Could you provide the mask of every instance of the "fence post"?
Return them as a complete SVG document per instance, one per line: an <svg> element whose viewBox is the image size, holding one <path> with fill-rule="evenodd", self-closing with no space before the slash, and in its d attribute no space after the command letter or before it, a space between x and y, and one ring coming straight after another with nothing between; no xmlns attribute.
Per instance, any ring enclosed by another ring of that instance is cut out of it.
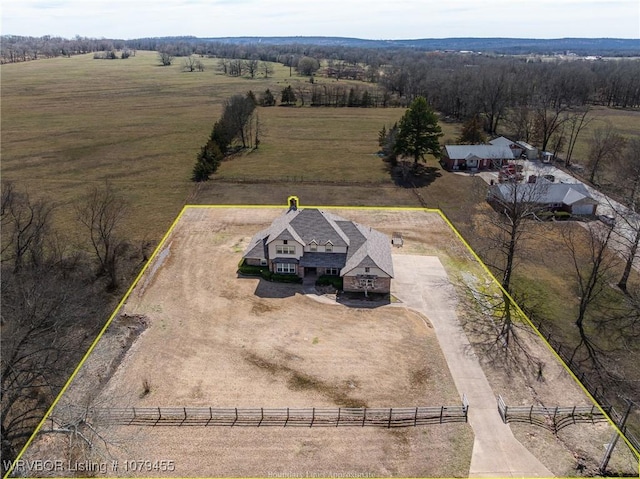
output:
<svg viewBox="0 0 640 479"><path fill-rule="evenodd" d="M440 417L440 424L442 424L443 414L443 412L444 406L441 406Z"/></svg>
<svg viewBox="0 0 640 479"><path fill-rule="evenodd" d="M391 427L392 415L393 408L390 408L388 422L388 428L390 428Z"/></svg>
<svg viewBox="0 0 640 479"><path fill-rule="evenodd" d="M287 415L284 426L285 428L287 425L289 420L290 412L289 407L287 407Z"/></svg>
<svg viewBox="0 0 640 479"><path fill-rule="evenodd" d="M238 420L238 410L236 406L235 411L235 418L232 424L232 426L235 425L235 424Z"/></svg>
<svg viewBox="0 0 640 479"><path fill-rule="evenodd" d="M184 417L183 422L186 421L187 418L186 407L183 407Z"/></svg>
<svg viewBox="0 0 640 479"><path fill-rule="evenodd" d="M264 419L264 411L262 407L261 408L261 418L259 423L258 426L260 426Z"/></svg>
<svg viewBox="0 0 640 479"><path fill-rule="evenodd" d="M610 458L619 438L620 434L625 430L626 423L632 409L633 402L627 399L628 406L626 411L620 421L617 425L617 429L614 433L605 453L605 455L599 466L599 472L604 475L606 471Z"/></svg>
<svg viewBox="0 0 640 479"><path fill-rule="evenodd" d="M160 406L159 408L158 406L158 421L162 419L161 410Z"/></svg>
<svg viewBox="0 0 640 479"><path fill-rule="evenodd" d="M338 411L338 416L336 426L337 427L339 426L341 415L341 409L339 406Z"/></svg>
<svg viewBox="0 0 640 479"><path fill-rule="evenodd" d="M132 407L133 411L133 418L135 421L136 417L136 414L135 407Z"/></svg>
<svg viewBox="0 0 640 479"><path fill-rule="evenodd" d="M365 425L367 409L365 406L363 416L362 427L366 426Z"/></svg>
<svg viewBox="0 0 640 479"><path fill-rule="evenodd" d="M414 427L417 426L418 407L415 408L414 423Z"/></svg>
<svg viewBox="0 0 640 479"><path fill-rule="evenodd" d="M533 407L535 406L531 405L530 407L529 418L529 422L532 423L532 417Z"/></svg>
<svg viewBox="0 0 640 479"><path fill-rule="evenodd" d="M315 408L316 407L312 408L312 420L310 426L311 427L313 426L315 419Z"/></svg>

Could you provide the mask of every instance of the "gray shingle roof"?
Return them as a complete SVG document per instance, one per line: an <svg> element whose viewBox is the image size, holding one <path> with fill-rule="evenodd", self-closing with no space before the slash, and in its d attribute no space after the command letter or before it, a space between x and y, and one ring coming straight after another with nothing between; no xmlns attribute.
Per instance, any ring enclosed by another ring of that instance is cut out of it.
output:
<svg viewBox="0 0 640 479"><path fill-rule="evenodd" d="M598 203L590 194L584 184L578 183L574 184L558 183L527 183L514 185L510 183L503 183L492 187L492 191L505 200L512 199L515 194L518 201L525 201L543 204L564 204L569 206L581 201L594 204Z"/></svg>
<svg viewBox="0 0 640 479"><path fill-rule="evenodd" d="M299 210L299 214L291 220L290 225L300 237L305 245L310 243L314 240L319 244L323 245L330 241L335 246L348 246L349 240L335 223L334 215L329 215L317 209L306 209Z"/></svg>
<svg viewBox="0 0 640 479"><path fill-rule="evenodd" d="M315 267L336 268L340 269L345 266L347 254L343 253L332 253L310 252L305 252L300 261L300 265L304 267Z"/></svg>
<svg viewBox="0 0 640 479"><path fill-rule="evenodd" d="M393 266L391 254L391 243L389 238L384 234L374 229L356 223L352 223L359 231L366 241L354 252L349 257L345 266L341 272L341 276L343 276L359 266L362 267L377 267L383 271L391 277L393 277Z"/></svg>
<svg viewBox="0 0 640 479"><path fill-rule="evenodd" d="M484 159L513 159L513 153L508 146L494 145L446 145L445 148L447 156L453 160L457 159L461 160L473 156Z"/></svg>
<svg viewBox="0 0 640 479"><path fill-rule="evenodd" d="M393 278L393 269L390 240L385 234L373 229L345 219L337 215L316 209L301 209L294 211L289 211L274 220L270 227L254 235L242 257L268 258L267 244L276 239L292 239L304 245L309 244L313 241L321 245L331 242L335 246L347 246L347 254L339 253L305 252L300 262L301 266L316 267L329 267L342 268L341 276L359 266L377 267Z"/></svg>

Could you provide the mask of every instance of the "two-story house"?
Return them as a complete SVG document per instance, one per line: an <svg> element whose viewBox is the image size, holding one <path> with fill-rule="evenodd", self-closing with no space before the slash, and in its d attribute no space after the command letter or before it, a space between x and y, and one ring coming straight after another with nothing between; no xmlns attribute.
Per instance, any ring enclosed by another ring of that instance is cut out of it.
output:
<svg viewBox="0 0 640 479"><path fill-rule="evenodd" d="M345 219L337 215L317 209L291 209L274 220L270 227L255 234L243 255L246 264L268 266L272 272L283 274L295 274L301 277L308 275L335 275L343 278L343 287L345 291L365 291L386 293L390 292L390 283L393 276L393 266L391 256L391 240L384 234L371 228Z"/></svg>

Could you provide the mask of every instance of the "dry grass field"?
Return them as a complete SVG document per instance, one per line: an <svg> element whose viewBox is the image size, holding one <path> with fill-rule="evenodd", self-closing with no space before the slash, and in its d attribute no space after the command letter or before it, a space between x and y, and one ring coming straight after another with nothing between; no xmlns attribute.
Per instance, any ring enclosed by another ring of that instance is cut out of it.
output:
<svg viewBox="0 0 640 479"><path fill-rule="evenodd" d="M91 54L17 64L3 65L1 134L2 176L34 196L45 195L60 205L56 222L68 231L76 228L70 204L86 193L87 187L109 181L130 201L129 228L132 239L147 238L158 240L185 203L194 201L195 185L189 180L196 155L222 111L222 103L232 95L253 90L257 94L270 87L276 95L287 84L303 81L296 77L289 78L288 69L275 67L274 77L266 79L231 78L217 73L215 59L204 59L205 72L183 72L180 58L170 67L158 67L156 52L140 52L126 60L94 60ZM377 134L382 125L396 122L403 115L400 109L322 109L273 107L259 109L263 139L259 150L224 164L220 170L220 177L304 177L310 180L331 181L343 177L376 184L389 180L377 156Z"/></svg>
<svg viewBox="0 0 640 479"><path fill-rule="evenodd" d="M301 287L236 277L235 268L252 233L268 224L282 209L193 208L184 213L155 262L129 296L122 315L111 326L57 407L92 402L101 406L325 407L348 406L376 407L459 404L461 394L455 387L428 318L398 306L367 308L321 303L302 294ZM132 474L122 470L116 475L163 476L345 476L458 477L467 475L474 435L467 424L449 424L406 429L346 428L290 428L156 427L112 426L100 432L110 445L110 459L175 460L176 471ZM340 210L336 213L387 232L402 231L407 243L397 254L438 255L459 290L460 318L482 320L471 297L465 294L462 277L486 278L484 271L438 215L420 211ZM579 387L533 333L523 337L531 352L545 361L545 382L535 382L525 369L508 370L498 364L486 362L486 374L495 393L503 395L510 404L590 404ZM576 452L592 461L613 431L605 424L581 425L564 429L558 436L540 427L518 425L511 427L520 441L529 448L558 476L574 473ZM68 448L46 433L28 450L27 457L49 457L56 448L63 454ZM144 317L148 327L131 345L131 318ZM627 471L633 461L619 447L611 465Z"/></svg>

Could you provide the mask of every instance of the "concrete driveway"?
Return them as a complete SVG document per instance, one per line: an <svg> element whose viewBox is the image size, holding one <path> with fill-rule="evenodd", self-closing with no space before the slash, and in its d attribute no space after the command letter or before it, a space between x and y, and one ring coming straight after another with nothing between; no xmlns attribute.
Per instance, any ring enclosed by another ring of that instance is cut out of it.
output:
<svg viewBox="0 0 640 479"><path fill-rule="evenodd" d="M437 257L393 254L394 276L391 293L403 302L397 306L411 308L425 315L432 323L460 396L465 393L469 402L469 423L474 431L475 437L469 477L553 477L552 473L514 437L508 425L503 423L497 409L496 398L458 320L456 312L456 295L443 266Z"/></svg>

